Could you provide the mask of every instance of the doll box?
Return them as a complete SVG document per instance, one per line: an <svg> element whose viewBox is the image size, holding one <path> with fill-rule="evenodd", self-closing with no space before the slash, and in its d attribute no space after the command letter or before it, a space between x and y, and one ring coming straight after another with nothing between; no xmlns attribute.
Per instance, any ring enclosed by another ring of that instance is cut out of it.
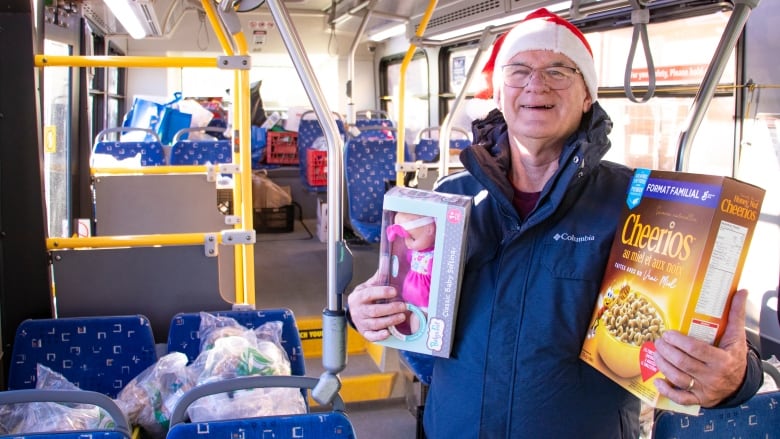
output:
<svg viewBox="0 0 780 439"><path fill-rule="evenodd" d="M765 190L727 177L637 169L632 180L611 249L600 292L582 349L581 358L652 407L696 415L700 407L679 405L658 394L653 380L664 377L656 367L654 341L667 328L716 345L724 331L732 295L736 290L751 238L760 212Z"/></svg>
<svg viewBox="0 0 780 439"><path fill-rule="evenodd" d="M441 357L450 357L466 247L466 234L472 200L469 196L455 195L402 187L393 187L384 195L379 268L384 282L395 287L403 296L409 310L409 318L406 324L391 328L392 336L378 343L389 347ZM394 224L404 219L404 224Z"/></svg>

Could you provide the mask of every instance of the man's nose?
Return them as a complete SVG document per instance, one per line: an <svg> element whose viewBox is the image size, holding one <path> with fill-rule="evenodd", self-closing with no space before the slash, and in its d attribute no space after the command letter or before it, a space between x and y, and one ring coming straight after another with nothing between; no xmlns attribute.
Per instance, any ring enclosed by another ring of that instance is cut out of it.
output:
<svg viewBox="0 0 780 439"><path fill-rule="evenodd" d="M526 87L532 86L536 86L547 87L547 81L543 71L538 70L534 70L529 74L527 82Z"/></svg>

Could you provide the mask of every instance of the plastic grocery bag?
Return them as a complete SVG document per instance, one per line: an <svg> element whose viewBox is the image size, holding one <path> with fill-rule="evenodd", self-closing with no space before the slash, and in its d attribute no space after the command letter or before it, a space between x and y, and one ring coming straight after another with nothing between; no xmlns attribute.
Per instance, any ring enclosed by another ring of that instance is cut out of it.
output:
<svg viewBox="0 0 780 439"><path fill-rule="evenodd" d="M267 322L253 330L240 325L236 320L229 317L201 313L201 323L199 331L201 335L201 352L189 367L196 385L227 379L245 376L289 376L291 372L289 359L281 344L282 322L276 321ZM282 387L247 389L204 397L192 403L187 412L192 422L207 422L217 420L306 413L306 404L299 389Z"/></svg>
<svg viewBox="0 0 780 439"><path fill-rule="evenodd" d="M33 402L4 405L0 405L0 434L20 434L100 429L109 429L115 427L115 423L111 416L100 407L87 404L59 403L55 402ZM53 390L78 390L79 388L60 374L38 363L36 374L36 389Z"/></svg>

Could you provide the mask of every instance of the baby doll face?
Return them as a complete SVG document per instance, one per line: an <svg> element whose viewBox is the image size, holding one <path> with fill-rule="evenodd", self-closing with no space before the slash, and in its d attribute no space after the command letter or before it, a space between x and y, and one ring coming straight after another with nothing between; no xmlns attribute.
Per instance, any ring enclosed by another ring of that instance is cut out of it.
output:
<svg viewBox="0 0 780 439"><path fill-rule="evenodd" d="M410 228L404 227L408 234L404 239L405 246L411 250L424 250L432 248L434 245L436 230L435 223L431 217L431 221L418 227ZM394 223L403 226L409 222L430 217L403 212L399 212L395 214Z"/></svg>

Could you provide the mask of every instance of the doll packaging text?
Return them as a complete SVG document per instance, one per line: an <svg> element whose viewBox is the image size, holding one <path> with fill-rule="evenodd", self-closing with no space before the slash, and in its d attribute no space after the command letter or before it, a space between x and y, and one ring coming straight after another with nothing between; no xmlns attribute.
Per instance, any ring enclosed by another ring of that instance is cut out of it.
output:
<svg viewBox="0 0 780 439"><path fill-rule="evenodd" d="M392 336L378 343L389 347L443 357L449 357L453 337L466 244L466 233L472 198L467 196L447 194L403 187L394 187L384 195L379 267L384 283L395 287L399 293L399 300L406 302L408 312L407 321L403 324L389 328Z"/></svg>
<svg viewBox="0 0 780 439"><path fill-rule="evenodd" d="M697 405L685 406L677 404L659 394L653 380L664 377L656 367L654 342L664 330L673 329L711 344L717 344L725 329L731 299L738 286L740 275L760 212L765 190L727 177L685 173L637 169L631 182L611 250L597 303L585 338L580 358L653 407L695 415L700 411Z"/></svg>

